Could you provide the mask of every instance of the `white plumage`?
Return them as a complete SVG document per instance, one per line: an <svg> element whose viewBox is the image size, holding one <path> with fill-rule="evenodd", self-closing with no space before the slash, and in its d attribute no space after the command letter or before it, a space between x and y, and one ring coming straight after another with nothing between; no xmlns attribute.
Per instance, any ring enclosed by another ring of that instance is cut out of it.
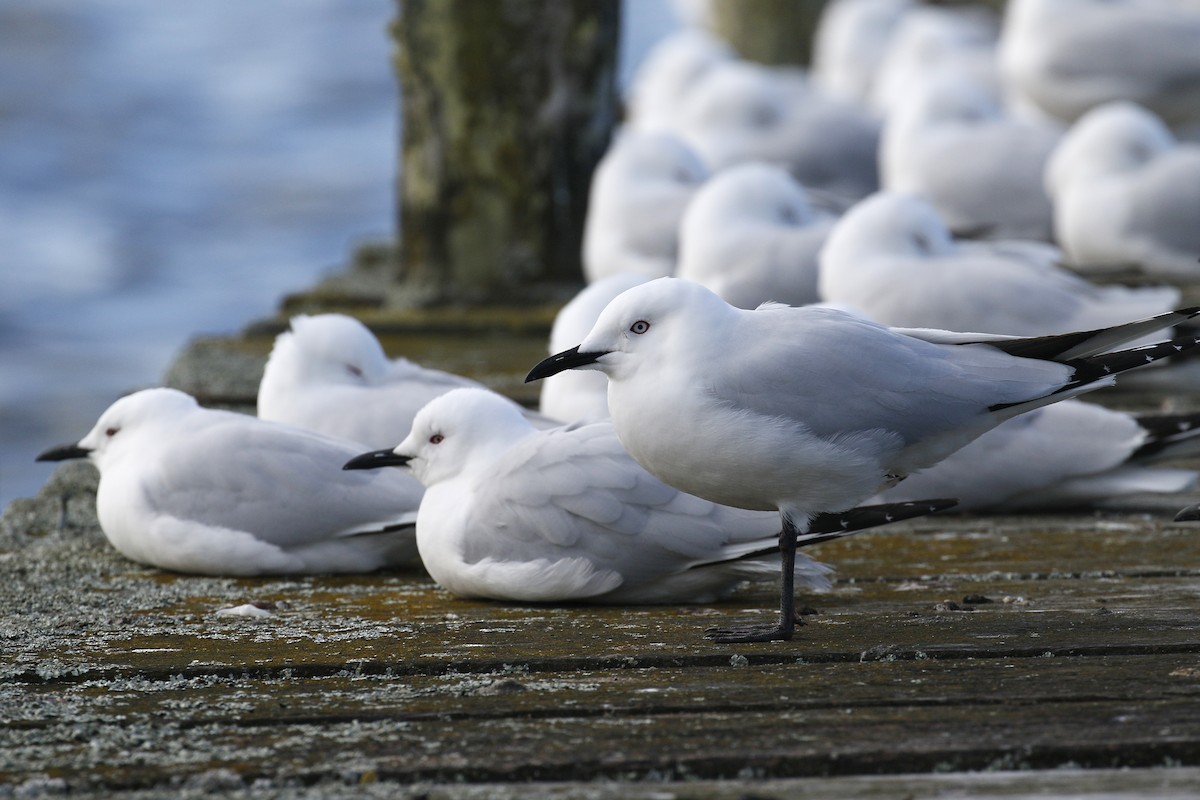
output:
<svg viewBox="0 0 1200 800"><path fill-rule="evenodd" d="M607 421L538 432L502 398L484 390L462 389L434 400L417 415L411 434L394 449L427 488L417 522L417 542L425 566L440 585L459 596L541 602L666 603L714 601L745 580L769 580L778 574L777 540L779 529L777 516L723 507L669 487L645 471L625 452ZM796 570L802 586L827 589L829 568L802 557Z"/></svg>
<svg viewBox="0 0 1200 800"><path fill-rule="evenodd" d="M1063 133L1059 126L1016 118L1007 114L990 88L953 74L931 79L916 87L906 102L895 107L885 120L880 147L881 180L885 190L925 195L953 231L995 239L1052 240L1053 210L1043 180L1044 165Z"/></svg>
<svg viewBox="0 0 1200 800"><path fill-rule="evenodd" d="M438 370L424 368L404 358L389 360L377 338L362 322L342 314L325 314L313 316L299 315L291 319L291 329L277 336L258 390L258 414L261 419L281 422L373 447L397 441L407 435L416 412L431 399L454 388L482 386L471 379ZM539 424L550 425L548 420L539 420Z"/></svg>
<svg viewBox="0 0 1200 800"><path fill-rule="evenodd" d="M919 196L882 192L847 211L835 227L822 254L820 289L827 302L850 306L887 325L1030 336L1106 327L1163 313L1177 305L1181 294L1173 287L1098 286L1059 266L1062 254L1050 244L1017 241L979 242L955 240L933 207Z"/></svg>
<svg viewBox="0 0 1200 800"><path fill-rule="evenodd" d="M1197 470L1154 466L1159 460L1195 455L1200 449L1200 419L1195 415L1179 417L1159 416L1142 417L1071 399L1008 420L930 468L916 473L876 497L875 502L895 502L935 496L955 497L960 501L956 510L1009 512L1110 506L1144 493L1162 494L1188 491L1197 484Z"/></svg>
<svg viewBox="0 0 1200 800"><path fill-rule="evenodd" d="M1175 124L1200 119L1200 5L1174 0L1012 0L1007 4L1000 50L1000 63L1005 87L1017 105L1065 121L1073 121L1094 107L1120 99L1139 103Z"/></svg>
<svg viewBox="0 0 1200 800"><path fill-rule="evenodd" d="M1072 263L1083 269L1133 268L1154 275L1185 281L1200 278L1200 151L1200 145L1177 142L1160 118L1132 103L1118 102L1097 107L1078 120L1055 149L1046 167L1045 184L1054 201L1056 237Z"/></svg>
<svg viewBox="0 0 1200 800"><path fill-rule="evenodd" d="M540 395L539 410L547 417L564 422L597 421L608 417L607 396L607 378L596 371L566 371L543 380ZM579 341L590 331L601 311L620 293L648 280L639 275L622 272L589 284L560 309L551 328L548 353L556 353Z"/></svg>
<svg viewBox="0 0 1200 800"><path fill-rule="evenodd" d="M680 138L668 132L649 133L629 130L619 135L598 165L592 179L583 243L584 273L590 282L615 274L634 273L650 278L674 275L677 257L679 224L687 205L708 176L707 169L693 150Z"/></svg>
<svg viewBox="0 0 1200 800"><path fill-rule="evenodd" d="M88 457L101 472L96 508L101 527L111 544L129 559L180 572L226 575L371 571L382 567L417 563L413 527L423 489L417 481L400 473L354 475L341 472L341 465L359 450L357 445L238 413L201 408L190 395L161 387L138 392L116 401L78 444L48 450L40 460Z"/></svg>
<svg viewBox="0 0 1200 800"><path fill-rule="evenodd" d="M609 407L620 442L643 467L674 487L725 505L780 512L785 530L802 530L814 513L848 509L913 471L930 466L1010 417L1112 383L1116 373L1195 346L1195 338L1147 349L1094 356L1119 343L1191 317L1191 310L1096 333L1034 340L928 330L898 331L828 308L771 306L752 311L733 308L703 286L665 277L627 290L610 304L578 347L545 359L530 372L530 381L570 368L596 368L609 375ZM757 641L791 637L793 602L785 584L778 626L716 633L724 641Z"/></svg>
<svg viewBox="0 0 1200 800"><path fill-rule="evenodd" d="M760 161L782 166L807 187L818 189L849 199L859 198L878 188L877 154L879 123L872 115L850 102L829 97L809 86L799 70L774 69L744 61L722 61L711 66L687 93L675 130L695 148L711 169L716 170L747 161Z"/></svg>
<svg viewBox="0 0 1200 800"><path fill-rule="evenodd" d="M705 285L732 305L750 309L770 300L796 306L817 301L818 255L837 218L813 207L805 190L783 168L756 162L728 168L715 176L697 194L683 216L680 232L680 253L677 276Z"/></svg>

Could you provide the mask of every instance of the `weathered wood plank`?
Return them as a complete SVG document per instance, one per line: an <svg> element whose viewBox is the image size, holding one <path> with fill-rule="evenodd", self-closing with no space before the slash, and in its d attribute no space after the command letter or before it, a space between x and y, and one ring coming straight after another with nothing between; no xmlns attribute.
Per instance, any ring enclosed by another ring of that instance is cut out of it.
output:
<svg viewBox="0 0 1200 800"><path fill-rule="evenodd" d="M735 786L796 788L785 778L1021 768L1200 765L1200 536L1147 514L928 519L822 546L815 554L839 567L834 592L803 598L818 609L793 643L716 645L699 638L703 627L736 616L772 613L774 587L755 587L712 606L619 608L533 606L458 600L437 589L420 573L286 579L217 579L173 575L131 564L111 550L74 500L60 530L54 504L29 513L0 548L0 601L9 612L0 622L0 790L49 782L76 790L166 792L179 785L277 788L296 781L326 790L364 778L384 788L424 782L451 798L450 782L572 781L576 791L591 790L590 780L674 780L719 779L710 796ZM217 609L248 602L270 607L273 616L260 620L216 616Z"/></svg>

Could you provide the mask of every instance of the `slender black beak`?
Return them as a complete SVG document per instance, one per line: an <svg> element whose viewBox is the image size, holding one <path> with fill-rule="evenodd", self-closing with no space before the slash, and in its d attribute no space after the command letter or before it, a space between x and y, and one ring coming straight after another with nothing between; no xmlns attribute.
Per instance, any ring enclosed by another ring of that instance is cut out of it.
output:
<svg viewBox="0 0 1200 800"><path fill-rule="evenodd" d="M77 444L73 443L53 447L38 455L35 460L39 462L56 461L84 458L88 457L92 453L90 449L81 447Z"/></svg>
<svg viewBox="0 0 1200 800"><path fill-rule="evenodd" d="M1174 517L1174 521L1181 522L1200 521L1200 504L1194 504L1183 509Z"/></svg>
<svg viewBox="0 0 1200 800"><path fill-rule="evenodd" d="M526 377L525 382L527 383L554 375L566 370L594 363L608 352L580 352L578 346L551 356L535 365Z"/></svg>
<svg viewBox="0 0 1200 800"><path fill-rule="evenodd" d="M343 470L354 470L373 469L391 466L405 466L410 462L410 457L397 455L390 449L384 449L361 454L351 459L343 465Z"/></svg>

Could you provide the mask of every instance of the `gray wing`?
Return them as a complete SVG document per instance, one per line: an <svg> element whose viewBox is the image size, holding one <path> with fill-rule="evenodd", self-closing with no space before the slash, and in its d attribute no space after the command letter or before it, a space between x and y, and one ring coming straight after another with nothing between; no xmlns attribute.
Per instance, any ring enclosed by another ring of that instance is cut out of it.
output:
<svg viewBox="0 0 1200 800"><path fill-rule="evenodd" d="M772 543L779 529L778 515L727 508L679 491L651 476L624 451L608 421L528 437L505 454L485 486L479 487L467 522L469 533L463 559L471 564L487 558L508 561L586 557L599 569L621 573L627 585L683 569L694 563L719 560Z"/></svg>
<svg viewBox="0 0 1200 800"><path fill-rule="evenodd" d="M1200 147L1187 146L1159 157L1147 165L1129 185L1130 196L1128 200L1131 216L1128 226L1129 235L1134 238L1146 238L1150 240L1149 247L1193 254L1200 261ZM1195 45L1200 60L1200 37Z"/></svg>
<svg viewBox="0 0 1200 800"><path fill-rule="evenodd" d="M731 348L739 357L719 361L720 368L705 375L714 397L765 417L801 422L816 435L831 437L858 430L888 430L900 435L906 444L981 421L995 404L1021 402L1053 392L1069 380L1073 369L1059 364L1012 357L987 345L944 345L905 335L845 313L823 308L784 309L774 308L745 313Z"/></svg>
<svg viewBox="0 0 1200 800"><path fill-rule="evenodd" d="M207 423L163 448L155 470L146 470L145 495L157 511L184 520L244 531L285 549L323 540L412 524L424 489L417 481L400 470L344 471L341 465L362 450L355 444L344 443L289 426L267 422L231 412L206 412Z"/></svg>

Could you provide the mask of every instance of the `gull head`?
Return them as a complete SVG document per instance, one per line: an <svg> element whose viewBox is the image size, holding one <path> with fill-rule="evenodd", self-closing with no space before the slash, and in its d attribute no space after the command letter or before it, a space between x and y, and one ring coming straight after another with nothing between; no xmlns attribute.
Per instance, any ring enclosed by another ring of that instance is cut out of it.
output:
<svg viewBox="0 0 1200 800"><path fill-rule="evenodd" d="M698 186L708 178L708 169L693 149L681 137L669 132L647 132L632 130L622 133L598 165L593 185L602 184L609 189L609 199L614 202L623 201L622 191L631 185L655 185L674 184L684 188Z"/></svg>
<svg viewBox="0 0 1200 800"><path fill-rule="evenodd" d="M876 255L903 256L922 258L948 254L956 250L952 236L941 217L928 201L917 195L893 192L880 192L860 202L848 211L834 227L826 243L823 260L832 263L846 263L845 259L859 259Z"/></svg>
<svg viewBox="0 0 1200 800"><path fill-rule="evenodd" d="M1175 137L1163 121L1153 113L1132 102L1117 101L1093 108L1077 120L1052 152L1044 172L1045 188L1052 196L1063 191L1078 181L1135 170L1152 160L1161 152L1171 149L1176 143Z"/></svg>
<svg viewBox="0 0 1200 800"><path fill-rule="evenodd" d="M323 314L313 316L299 315L291 319L291 330L277 337L264 372L263 385L333 384L368 385L382 382L387 374L389 362L378 340L361 321L342 314Z"/></svg>
<svg viewBox="0 0 1200 800"><path fill-rule="evenodd" d="M519 439L536 431L514 402L483 388L458 388L438 397L426 404L416 415L409 435L393 449L365 453L347 462L343 469L370 469L387 466L407 466L418 480L428 487L454 478L467 471L483 468Z"/></svg>
<svg viewBox="0 0 1200 800"><path fill-rule="evenodd" d="M90 432L77 443L58 446L41 453L36 461L59 461L87 457L103 472L105 468L138 451L136 441L150 431L155 438L162 438L179 420L199 407L194 398L178 390L166 388L156 388L140 391L119 399L104 412Z"/></svg>
<svg viewBox="0 0 1200 800"><path fill-rule="evenodd" d="M612 381L624 380L635 374L644 366L648 369L662 369L666 359L690 351L703 353L708 351L711 340L721 334L723 322L739 312L713 292L697 283L677 278L660 278L629 289L614 298L601 313L592 329L578 346L553 355L536 365L526 377L526 382L545 378L568 369L593 369L605 372Z"/></svg>
<svg viewBox="0 0 1200 800"><path fill-rule="evenodd" d="M686 249L689 242L710 241L733 224L747 223L770 228L798 228L810 224L817 216L803 187L783 167L759 162L749 162L724 169L698 191L688 206L681 223L681 247Z"/></svg>

